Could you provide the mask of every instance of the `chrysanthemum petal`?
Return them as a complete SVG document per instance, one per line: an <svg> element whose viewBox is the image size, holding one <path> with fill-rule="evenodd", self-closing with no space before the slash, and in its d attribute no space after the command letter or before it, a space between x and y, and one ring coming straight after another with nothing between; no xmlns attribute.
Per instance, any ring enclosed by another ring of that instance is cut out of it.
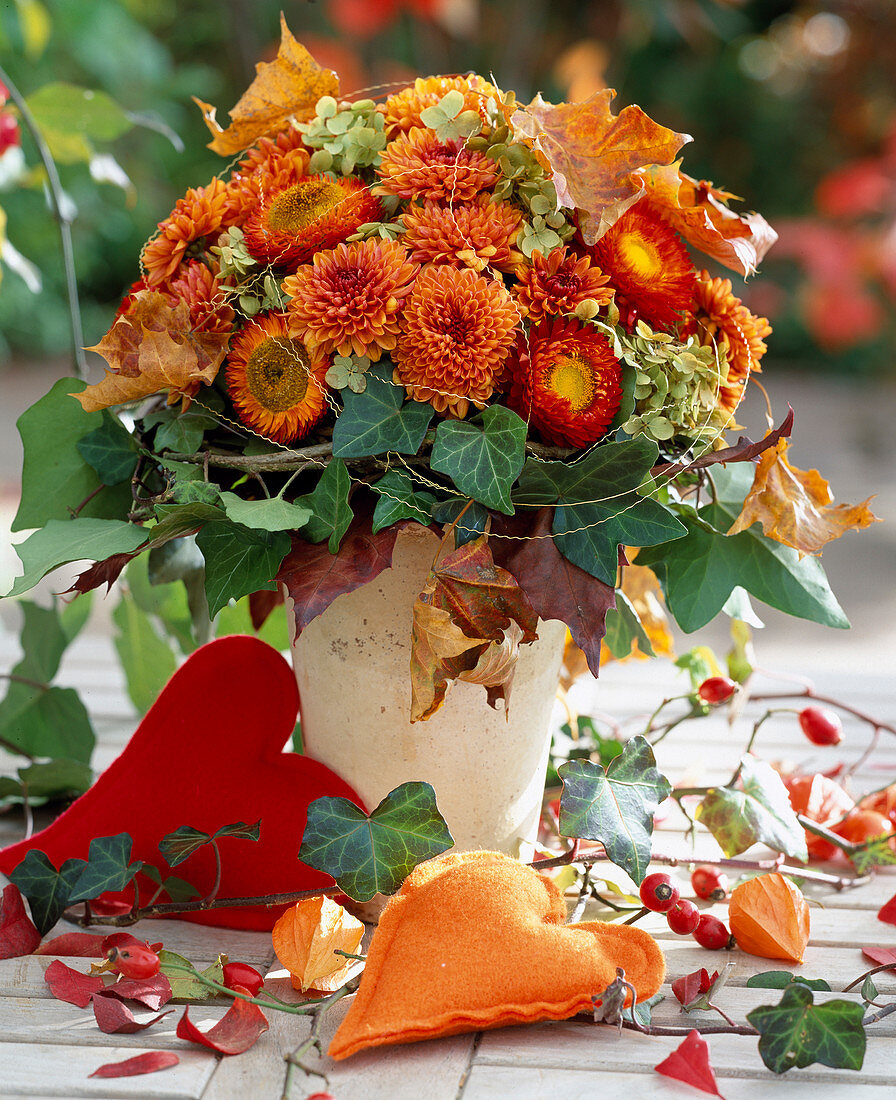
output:
<svg viewBox="0 0 896 1100"><path fill-rule="evenodd" d="M500 170L496 162L478 151L467 149L461 140L440 141L434 132L423 128L414 128L389 143L383 152L380 166L377 170L381 183L373 190L377 193L396 195L404 199L431 200L448 203L468 202L478 194L494 187L500 177Z"/></svg>

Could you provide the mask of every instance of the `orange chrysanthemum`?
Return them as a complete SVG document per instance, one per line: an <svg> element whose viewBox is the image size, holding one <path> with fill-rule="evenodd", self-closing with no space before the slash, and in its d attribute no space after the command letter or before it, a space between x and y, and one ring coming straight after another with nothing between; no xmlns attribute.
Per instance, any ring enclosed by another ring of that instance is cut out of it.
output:
<svg viewBox="0 0 896 1100"><path fill-rule="evenodd" d="M731 280L712 277L705 270L699 273L696 282L696 301L694 318L686 328L691 332L696 332L702 345L715 345L727 361L728 369L727 384L721 387L718 401L721 407L733 413L742 399L747 381L752 372L761 372L760 361L767 348L763 338L773 332L767 318L754 316L733 293Z"/></svg>
<svg viewBox="0 0 896 1100"><path fill-rule="evenodd" d="M695 271L683 242L672 228L650 211L646 204L639 202L625 212L592 248L591 252L600 267L609 275L610 283L617 291L617 303L632 308L638 316L655 326L672 326L680 320L679 313L692 309Z"/></svg>
<svg viewBox="0 0 896 1100"><path fill-rule="evenodd" d="M186 302L194 329L207 333L229 333L233 327L235 313L228 303L225 289L212 270L200 261L191 261L181 266L167 285L171 293Z"/></svg>
<svg viewBox="0 0 896 1100"><path fill-rule="evenodd" d="M402 216L406 230L402 240L411 251L411 258L421 263L449 264L469 267L479 272L487 267L512 274L523 260L523 254L512 247L518 235L522 216L517 208L507 202L490 202L487 196L481 196L472 203L459 203L449 207L430 201L425 202L423 206L411 207Z"/></svg>
<svg viewBox="0 0 896 1100"><path fill-rule="evenodd" d="M466 415L470 402L481 408L494 392L496 378L508 353L518 321L518 312L502 283L488 279L468 269L429 265L421 270L405 308L403 328L392 357L396 364L395 380L405 385L408 395L418 401L431 403L436 411L462 417Z"/></svg>
<svg viewBox="0 0 896 1100"><path fill-rule="evenodd" d="M517 270L518 285L516 290L517 302L532 323L538 323L549 315L572 314L580 303L591 300L602 306L612 302L614 295L613 287L608 286L609 276L592 264L588 255L577 256L564 246L553 250L546 258L537 250L533 252L531 263Z"/></svg>
<svg viewBox="0 0 896 1100"><path fill-rule="evenodd" d="M500 170L496 162L478 151L467 149L461 140L440 141L433 130L414 128L388 144L383 152L380 166L377 170L381 183L373 190L379 194L393 194L405 199L430 200L452 203L469 202L478 194L494 187L500 177Z"/></svg>
<svg viewBox="0 0 896 1100"><path fill-rule="evenodd" d="M600 439L611 423L621 403L621 365L614 355L606 339L592 326L557 319L536 326L524 337L518 338L513 358L509 363L510 381L507 404L536 428L546 442L562 446L586 447Z"/></svg>
<svg viewBox="0 0 896 1100"><path fill-rule="evenodd" d="M420 116L425 109L437 105L446 94L453 90L461 92L464 97L463 110L475 110L485 119L485 105L488 97L496 94L494 87L478 75L472 74L468 77L459 76L455 77L438 76L416 79L413 85L390 97L383 106L387 134L391 137L424 125Z"/></svg>
<svg viewBox="0 0 896 1100"><path fill-rule="evenodd" d="M312 265L305 265L283 281L283 290L293 298L288 307L291 331L301 335L309 347L346 355L353 353L378 361L382 351L394 349L399 329L401 307L411 288L419 266L409 261L407 250L399 243L371 238L365 241L338 245L335 249L316 253Z"/></svg>
<svg viewBox="0 0 896 1100"><path fill-rule="evenodd" d="M287 186L263 189L257 205L242 225L246 248L257 261L293 271L320 250L333 248L352 234L364 223L379 221L382 215L381 203L360 180L349 178L334 180L324 174L290 179Z"/></svg>
<svg viewBox="0 0 896 1100"><path fill-rule="evenodd" d="M246 324L233 340L226 362L226 379L229 393L240 420L255 432L284 444L303 438L321 418L326 408L326 385L324 377L330 364L326 356L308 349L302 340L290 335L285 315L271 313L260 315Z"/></svg>
<svg viewBox="0 0 896 1100"><path fill-rule="evenodd" d="M177 203L170 216L158 225L160 233L144 246L141 259L146 284L154 288L171 277L181 264L189 244L233 224L234 206L227 185L215 176L207 186L189 190Z"/></svg>

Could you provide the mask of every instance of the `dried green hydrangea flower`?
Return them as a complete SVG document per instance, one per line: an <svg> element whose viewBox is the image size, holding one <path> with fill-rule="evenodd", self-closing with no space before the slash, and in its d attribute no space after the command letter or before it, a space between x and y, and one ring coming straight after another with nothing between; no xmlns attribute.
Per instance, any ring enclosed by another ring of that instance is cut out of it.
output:
<svg viewBox="0 0 896 1100"><path fill-rule="evenodd" d="M347 388L351 389L355 393L361 393L365 391L367 384L366 373L370 366L369 358L362 356L346 356L336 355L325 376L326 382L335 389L341 390Z"/></svg>
<svg viewBox="0 0 896 1100"><path fill-rule="evenodd" d="M315 149L309 163L309 169L313 174L329 171L348 176L358 167L377 166L380 162L380 155L386 144L383 115L378 111L373 100L365 99L344 105L341 110L333 96L323 96L316 105L315 116L310 122L297 124L307 146Z"/></svg>
<svg viewBox="0 0 896 1100"><path fill-rule="evenodd" d="M218 257L220 277L224 278L231 276L241 277L258 265L245 246L243 232L239 227L233 226L219 237L221 244L212 247L208 250Z"/></svg>

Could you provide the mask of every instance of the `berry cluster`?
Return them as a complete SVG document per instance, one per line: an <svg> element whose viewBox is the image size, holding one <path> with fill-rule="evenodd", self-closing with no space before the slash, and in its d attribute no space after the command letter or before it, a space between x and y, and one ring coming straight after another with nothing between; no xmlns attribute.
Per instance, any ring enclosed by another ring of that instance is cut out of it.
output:
<svg viewBox="0 0 896 1100"><path fill-rule="evenodd" d="M665 914L670 930L678 935L692 935L699 945L710 950L718 950L727 947L731 940L729 930L723 922L713 915L701 912L693 902L680 897L680 891L667 874L658 871L646 877L641 884L639 892L642 905L647 909ZM698 897L708 900L721 900L726 896L728 881L726 876L710 866L699 866L692 875L692 885Z"/></svg>

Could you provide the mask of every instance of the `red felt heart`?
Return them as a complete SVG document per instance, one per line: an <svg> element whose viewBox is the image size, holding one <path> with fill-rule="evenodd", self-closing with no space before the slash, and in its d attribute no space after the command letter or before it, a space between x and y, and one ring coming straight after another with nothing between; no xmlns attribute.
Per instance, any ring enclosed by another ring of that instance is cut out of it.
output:
<svg viewBox="0 0 896 1100"><path fill-rule="evenodd" d="M362 805L354 790L322 764L305 756L281 752L294 727L298 710L298 694L292 669L277 650L251 636L227 636L199 648L175 673L135 732L126 748L86 793L45 830L0 852L0 870L7 875L32 848L44 851L57 868L67 858L86 858L92 838L126 832L133 838L132 858L167 869L157 845L164 835L186 824L210 833L229 823L262 821L259 842L224 837L219 840L223 869L218 897L246 897L332 886L332 878L297 861L309 803L322 796L340 796ZM214 909L186 916L202 923L269 931L285 907ZM205 895L216 877L214 854L207 845L176 868L175 874L189 881Z"/></svg>

